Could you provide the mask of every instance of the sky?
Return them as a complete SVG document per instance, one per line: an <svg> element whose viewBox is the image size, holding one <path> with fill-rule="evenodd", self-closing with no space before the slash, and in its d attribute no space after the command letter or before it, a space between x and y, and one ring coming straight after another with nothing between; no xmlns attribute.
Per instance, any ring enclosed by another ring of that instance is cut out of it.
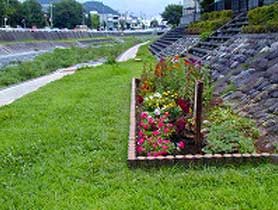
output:
<svg viewBox="0 0 278 210"><path fill-rule="evenodd" d="M180 0L98 0L96 1L101 1L105 4L113 8L122 12L130 11L131 12L138 16L142 15L146 15L148 18L157 16L161 13L162 13L166 5L173 3L174 4L178 4L184 1Z"/></svg>

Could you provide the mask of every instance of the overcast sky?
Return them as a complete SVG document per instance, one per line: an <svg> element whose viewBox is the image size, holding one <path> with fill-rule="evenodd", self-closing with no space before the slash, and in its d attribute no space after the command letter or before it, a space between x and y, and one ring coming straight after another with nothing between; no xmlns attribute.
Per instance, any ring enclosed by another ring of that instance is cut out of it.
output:
<svg viewBox="0 0 278 210"><path fill-rule="evenodd" d="M140 15L140 12L147 16L148 17L156 16L163 12L163 8L164 9L166 5L171 4L171 3L178 4L182 2L182 0L97 0L103 2L109 6L117 10L120 10L121 12L130 11L137 15Z"/></svg>

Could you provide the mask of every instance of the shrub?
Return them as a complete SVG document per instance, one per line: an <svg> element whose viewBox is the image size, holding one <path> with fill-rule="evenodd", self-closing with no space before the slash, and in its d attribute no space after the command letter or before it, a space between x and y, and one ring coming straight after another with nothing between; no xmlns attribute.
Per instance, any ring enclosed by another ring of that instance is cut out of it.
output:
<svg viewBox="0 0 278 210"><path fill-rule="evenodd" d="M187 29L187 32L191 34L211 33L213 31L217 29L229 21L232 17L232 11L228 10L224 10L226 11L221 11L206 13L202 14L200 21L195 22L189 25Z"/></svg>
<svg viewBox="0 0 278 210"><path fill-rule="evenodd" d="M201 41L205 41L207 39L211 36L212 32L208 31L206 32L204 32L200 34L200 37Z"/></svg>
<svg viewBox="0 0 278 210"><path fill-rule="evenodd" d="M277 32L278 30L278 3L277 3L270 5L256 8L248 12L248 22L249 20L248 26L243 27L243 32L246 33L260 33Z"/></svg>

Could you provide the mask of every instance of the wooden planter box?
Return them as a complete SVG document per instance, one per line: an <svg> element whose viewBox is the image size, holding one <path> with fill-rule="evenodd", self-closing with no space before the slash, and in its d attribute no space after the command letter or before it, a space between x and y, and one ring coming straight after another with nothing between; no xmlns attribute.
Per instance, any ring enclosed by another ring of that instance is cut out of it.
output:
<svg viewBox="0 0 278 210"><path fill-rule="evenodd" d="M255 164L263 162L267 162L275 164L278 164L278 154L271 154L267 153L257 154L258 153L250 154L219 154L191 155L178 155L174 156L170 155L166 156L155 157L137 156L136 151L136 135L137 131L136 116L136 93L137 85L141 81L133 77L132 82L131 96L130 119L130 127L128 149L128 163L129 167L135 167L146 166L144 167L153 166L172 165L179 164L187 166L193 165L215 165L232 164L253 163Z"/></svg>

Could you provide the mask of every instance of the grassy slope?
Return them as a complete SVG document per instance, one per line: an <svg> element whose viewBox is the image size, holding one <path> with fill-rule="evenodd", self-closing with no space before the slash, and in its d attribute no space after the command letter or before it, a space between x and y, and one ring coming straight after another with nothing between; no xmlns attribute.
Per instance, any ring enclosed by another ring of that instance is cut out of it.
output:
<svg viewBox="0 0 278 210"><path fill-rule="evenodd" d="M53 83L9 106L0 109L0 209L47 209L51 210L74 209L160 209L278 209L277 203L278 185L278 167L271 165L262 165L258 167L244 166L237 168L217 168L213 167L192 169L185 169L180 167L156 169L142 169L132 170L128 169L126 160L129 117L130 82L132 77L139 74L143 64L130 61L116 66L106 65L92 69L83 70L74 75Z"/></svg>

